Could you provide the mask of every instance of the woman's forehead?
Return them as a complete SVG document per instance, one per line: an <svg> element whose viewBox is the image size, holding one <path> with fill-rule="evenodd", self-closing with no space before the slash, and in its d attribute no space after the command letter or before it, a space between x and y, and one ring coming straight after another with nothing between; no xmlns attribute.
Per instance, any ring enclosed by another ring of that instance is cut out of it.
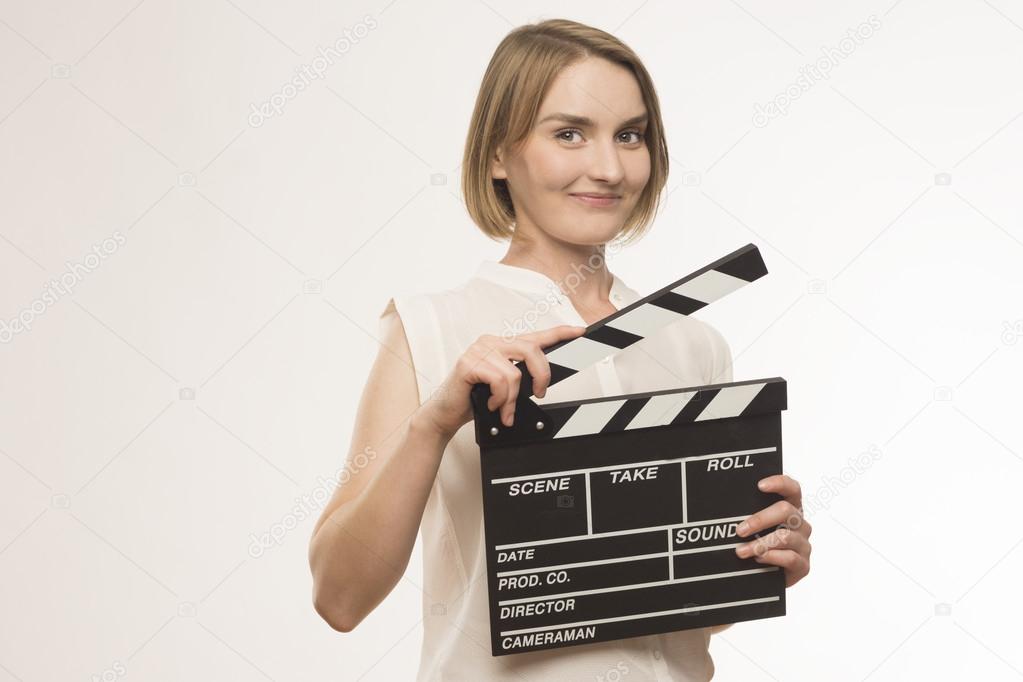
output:
<svg viewBox="0 0 1023 682"><path fill-rule="evenodd" d="M627 69L603 59L591 58L567 67L553 81L539 109L537 119L538 124L557 116L562 116L562 120L582 124L582 121L572 121L572 117L589 119L589 124L604 124L617 125L646 113L642 93L634 75Z"/></svg>

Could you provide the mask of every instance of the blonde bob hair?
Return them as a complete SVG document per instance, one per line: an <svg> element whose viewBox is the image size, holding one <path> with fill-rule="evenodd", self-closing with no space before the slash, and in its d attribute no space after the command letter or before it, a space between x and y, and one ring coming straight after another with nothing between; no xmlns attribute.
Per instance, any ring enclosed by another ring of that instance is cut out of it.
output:
<svg viewBox="0 0 1023 682"><path fill-rule="evenodd" d="M669 161L658 98L650 76L637 55L616 37L599 29L565 19L552 19L518 27L508 34L497 47L483 77L468 131L462 166L462 188L468 213L483 233L495 240L508 240L514 235L515 212L505 179L492 179L491 163L499 146L512 151L523 144L531 131L542 101L553 81L563 69L588 57L600 57L628 69L636 78L649 115L645 139L651 161L650 176L633 212L625 221L617 237L625 244L642 236L655 216L660 196L668 175Z"/></svg>

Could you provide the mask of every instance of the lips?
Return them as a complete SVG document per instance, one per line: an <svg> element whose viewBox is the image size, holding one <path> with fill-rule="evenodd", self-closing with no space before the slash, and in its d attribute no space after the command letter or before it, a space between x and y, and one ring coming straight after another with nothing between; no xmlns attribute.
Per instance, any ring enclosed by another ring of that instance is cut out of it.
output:
<svg viewBox="0 0 1023 682"><path fill-rule="evenodd" d="M599 193L573 193L569 195L583 204L594 207L607 207L615 205L620 199L620 195Z"/></svg>

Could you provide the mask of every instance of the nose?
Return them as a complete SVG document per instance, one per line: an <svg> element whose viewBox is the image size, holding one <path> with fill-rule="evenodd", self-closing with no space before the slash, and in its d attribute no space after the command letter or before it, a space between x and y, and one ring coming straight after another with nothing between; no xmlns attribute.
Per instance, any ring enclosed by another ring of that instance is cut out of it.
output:
<svg viewBox="0 0 1023 682"><path fill-rule="evenodd" d="M625 170L620 157L620 150L613 140L609 140L591 146L591 157L589 161L589 175L592 180L614 185L620 183L624 176Z"/></svg>

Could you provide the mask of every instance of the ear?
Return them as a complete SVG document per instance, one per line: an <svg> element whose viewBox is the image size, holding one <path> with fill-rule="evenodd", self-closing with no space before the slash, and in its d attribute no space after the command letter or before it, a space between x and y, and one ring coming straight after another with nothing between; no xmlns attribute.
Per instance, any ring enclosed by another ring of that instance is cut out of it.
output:
<svg viewBox="0 0 1023 682"><path fill-rule="evenodd" d="M507 173L503 161L503 147L499 146L496 151L494 157L491 162L491 171L492 179L507 179Z"/></svg>

